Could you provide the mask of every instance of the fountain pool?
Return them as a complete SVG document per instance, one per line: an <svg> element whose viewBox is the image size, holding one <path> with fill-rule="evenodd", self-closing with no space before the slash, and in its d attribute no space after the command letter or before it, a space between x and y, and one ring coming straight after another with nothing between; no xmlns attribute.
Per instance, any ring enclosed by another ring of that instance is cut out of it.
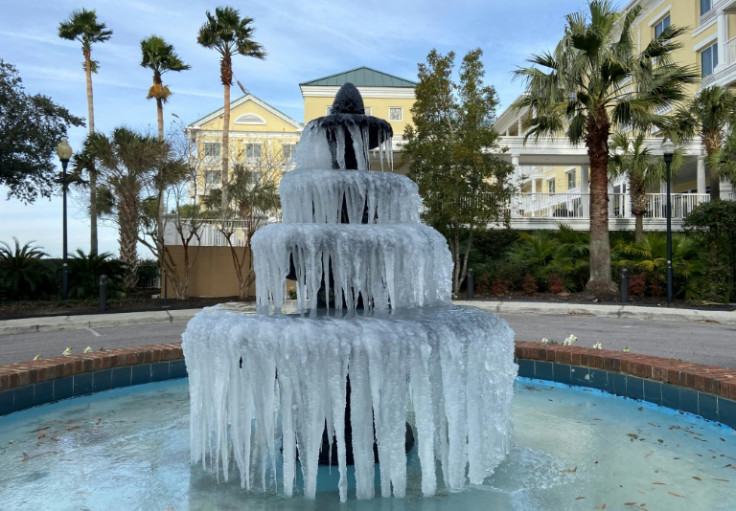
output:
<svg viewBox="0 0 736 511"><path fill-rule="evenodd" d="M242 489L237 478L218 482L215 474L189 464L189 391L186 379L117 389L21 411L3 417L0 432L0 500L4 509L172 509L287 509L445 510L467 509L540 510L614 509L731 510L736 475L736 436L733 429L665 408L586 389L521 378L515 382L512 409L513 430L510 453L489 479L457 494L440 487L435 497L422 497L416 448L407 457L407 496L403 499L355 500L354 489L349 487L347 504L340 504L335 487L337 467L321 467L315 501L300 496L299 479L294 498L284 498L279 489L255 493Z"/></svg>

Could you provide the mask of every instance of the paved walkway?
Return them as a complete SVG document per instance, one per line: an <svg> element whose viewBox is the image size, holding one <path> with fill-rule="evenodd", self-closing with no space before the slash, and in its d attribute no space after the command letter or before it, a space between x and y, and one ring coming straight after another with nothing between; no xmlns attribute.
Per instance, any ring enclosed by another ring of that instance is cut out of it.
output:
<svg viewBox="0 0 736 511"><path fill-rule="evenodd" d="M736 325L736 311L718 311L698 309L619 305L509 301L485 300L455 301L456 305L469 305L501 314L564 315L582 315L613 318L625 318L667 321L693 321L718 323L728 325ZM137 324L171 323L179 321L186 321L202 309L181 309L127 313L53 316L0 320L0 335L119 326Z"/></svg>
<svg viewBox="0 0 736 511"><path fill-rule="evenodd" d="M604 349L621 350L628 346L632 352L736 369L736 311L719 311L657 307L531 302L479 301L456 301L460 305L471 305L495 312L508 321L516 333L517 341L538 341L545 337L559 341L573 332L579 339L578 345L591 347L595 341L602 341ZM112 348L173 341L179 339L187 321L201 309L188 309L125 313L27 318L0 321L0 364L31 359L38 353L45 357L58 355L69 345L77 354L86 346Z"/></svg>

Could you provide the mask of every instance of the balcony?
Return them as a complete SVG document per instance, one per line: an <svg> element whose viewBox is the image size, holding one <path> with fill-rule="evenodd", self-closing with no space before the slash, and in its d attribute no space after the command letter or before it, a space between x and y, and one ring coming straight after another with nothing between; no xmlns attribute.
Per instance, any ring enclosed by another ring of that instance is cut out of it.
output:
<svg viewBox="0 0 736 511"><path fill-rule="evenodd" d="M576 230L587 230L589 226L589 194L577 193L521 193L512 198L511 206L506 213L512 228L522 230L556 229L560 223ZM633 230L635 219L631 211L629 194L609 194L609 230ZM646 213L644 217L644 229L652 231L663 231L666 227L666 193L651 193L646 195ZM709 194L671 194L672 226L675 231L682 230L683 220L697 205L710 200Z"/></svg>

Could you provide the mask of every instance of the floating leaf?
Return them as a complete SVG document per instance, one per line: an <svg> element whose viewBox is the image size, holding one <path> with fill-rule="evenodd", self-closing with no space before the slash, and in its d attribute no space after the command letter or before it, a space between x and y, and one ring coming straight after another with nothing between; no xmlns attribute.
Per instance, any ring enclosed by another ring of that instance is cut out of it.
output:
<svg viewBox="0 0 736 511"><path fill-rule="evenodd" d="M669 492L667 493L675 497L680 498L684 498L684 496L673 492Z"/></svg>
<svg viewBox="0 0 736 511"><path fill-rule="evenodd" d="M578 500L583 500L587 497L582 496L579 496L575 499Z"/></svg>
<svg viewBox="0 0 736 511"><path fill-rule="evenodd" d="M655 482L651 484L655 485L666 485L666 483L660 482Z"/></svg>
<svg viewBox="0 0 736 511"><path fill-rule="evenodd" d="M572 469L568 469L560 471L560 473L575 473L577 470L577 466L576 466Z"/></svg>
<svg viewBox="0 0 736 511"><path fill-rule="evenodd" d="M702 479L701 478L697 476L693 476L693 479L700 481L702 481Z"/></svg>

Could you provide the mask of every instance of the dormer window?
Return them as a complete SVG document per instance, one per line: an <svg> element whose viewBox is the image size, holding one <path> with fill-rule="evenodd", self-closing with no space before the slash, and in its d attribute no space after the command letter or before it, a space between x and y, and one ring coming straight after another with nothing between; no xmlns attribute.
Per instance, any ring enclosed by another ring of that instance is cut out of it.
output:
<svg viewBox="0 0 736 511"><path fill-rule="evenodd" d="M258 115L253 113L248 113L240 115L236 118L234 122L235 124L258 125L262 125L266 124L265 119Z"/></svg>

